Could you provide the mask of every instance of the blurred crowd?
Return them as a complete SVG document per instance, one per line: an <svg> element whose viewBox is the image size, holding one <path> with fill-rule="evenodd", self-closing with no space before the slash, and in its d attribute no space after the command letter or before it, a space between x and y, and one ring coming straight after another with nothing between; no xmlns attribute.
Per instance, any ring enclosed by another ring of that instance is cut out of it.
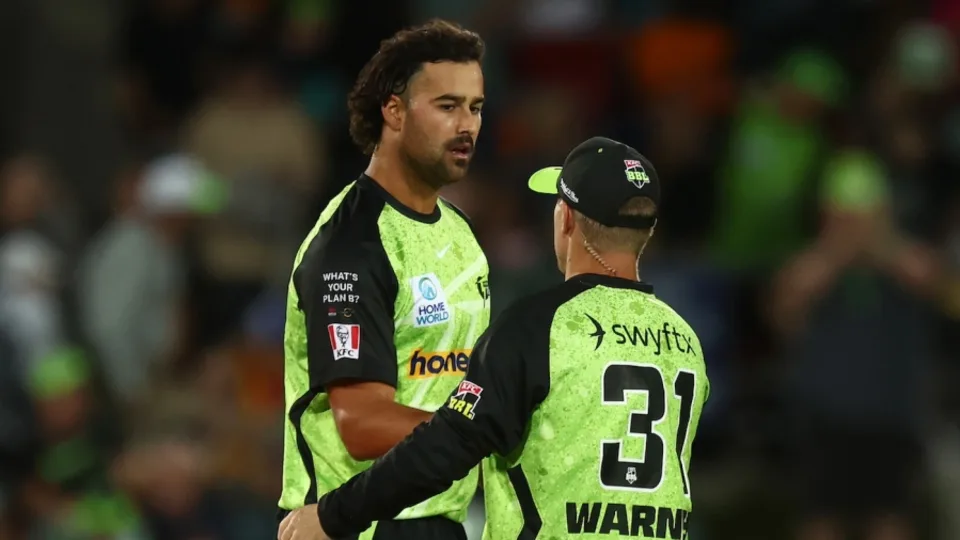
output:
<svg viewBox="0 0 960 540"><path fill-rule="evenodd" d="M169 0L109 1L4 0L0 5L0 460L0 538L40 540L250 540L274 537L282 448L282 339L287 282L296 248L327 200L362 171L366 160L348 141L345 100L354 77L381 40L400 28L435 16L455 20L481 33L487 41L485 122L469 178L444 194L471 215L490 262L494 311L560 279L549 241L551 203L525 193L528 173L561 160L578 141L597 133L627 141L653 160L664 183L662 218L642 265L642 276L694 326L705 349L713 391L695 443L693 539L830 539L835 514L860 507L883 512L865 521L869 539L960 538L960 409L954 388L960 380L960 78L960 2L953 0ZM474 540L483 521L479 507L468 525Z"/></svg>

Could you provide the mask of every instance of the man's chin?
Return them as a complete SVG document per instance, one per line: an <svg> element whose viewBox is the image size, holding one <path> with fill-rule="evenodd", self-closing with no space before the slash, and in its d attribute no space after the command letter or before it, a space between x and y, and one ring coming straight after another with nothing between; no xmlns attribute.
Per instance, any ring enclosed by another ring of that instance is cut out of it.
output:
<svg viewBox="0 0 960 540"><path fill-rule="evenodd" d="M447 166L446 183L450 184L455 183L463 179L467 174L470 166L469 160L458 160L452 164L448 168Z"/></svg>

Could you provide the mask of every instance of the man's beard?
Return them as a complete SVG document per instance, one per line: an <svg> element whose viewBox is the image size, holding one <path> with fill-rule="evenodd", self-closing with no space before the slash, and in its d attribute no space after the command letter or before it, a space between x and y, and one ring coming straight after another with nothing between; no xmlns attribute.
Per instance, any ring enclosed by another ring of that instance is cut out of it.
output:
<svg viewBox="0 0 960 540"><path fill-rule="evenodd" d="M455 183L461 179L463 175L453 176L444 161L445 151L437 159L428 161L419 159L410 153L406 151L402 153L402 158L410 169L414 171L418 178L431 187L438 190L447 185Z"/></svg>

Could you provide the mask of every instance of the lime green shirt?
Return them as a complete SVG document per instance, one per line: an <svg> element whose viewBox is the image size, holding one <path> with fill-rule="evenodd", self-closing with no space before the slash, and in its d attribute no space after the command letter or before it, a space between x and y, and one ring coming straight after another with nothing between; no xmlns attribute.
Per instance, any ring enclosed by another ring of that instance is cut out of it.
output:
<svg viewBox="0 0 960 540"><path fill-rule="evenodd" d="M401 205L369 177L361 176L330 202L298 251L289 289L285 335L285 393L287 408L282 496L278 506L290 510L313 502L371 464L352 459L339 437L325 388L335 381L347 379L381 382L395 386L397 403L427 411L437 410L466 373L472 346L489 323L488 263L463 213L441 199L432 215L419 214ZM462 522L479 481L476 469L443 493L402 512L397 519L443 516Z"/></svg>
<svg viewBox="0 0 960 540"><path fill-rule="evenodd" d="M709 388L701 347L696 334L678 314L653 295L650 285L600 275L582 275L521 301L507 309L478 341L467 375L430 422L365 471L319 501L319 514L326 531L335 537L348 536L378 520L442 490L482 461L486 517L485 539L542 538L687 538L692 505L688 474L694 438Z"/></svg>

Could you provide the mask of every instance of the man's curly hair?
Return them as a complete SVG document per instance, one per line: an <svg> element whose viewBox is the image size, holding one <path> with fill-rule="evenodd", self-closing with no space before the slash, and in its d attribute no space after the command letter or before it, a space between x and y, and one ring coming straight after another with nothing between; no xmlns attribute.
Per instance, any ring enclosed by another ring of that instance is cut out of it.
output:
<svg viewBox="0 0 960 540"><path fill-rule="evenodd" d="M371 155L380 141L383 126L382 107L392 95L400 95L406 90L411 77L419 71L424 63L433 63L445 61L461 63L482 61L485 49L484 40L476 33L465 29L454 23L438 19L434 19L422 25L402 30L390 38L382 41L379 50L362 69L348 98L348 106L350 114L350 135L357 146L367 155Z"/></svg>

